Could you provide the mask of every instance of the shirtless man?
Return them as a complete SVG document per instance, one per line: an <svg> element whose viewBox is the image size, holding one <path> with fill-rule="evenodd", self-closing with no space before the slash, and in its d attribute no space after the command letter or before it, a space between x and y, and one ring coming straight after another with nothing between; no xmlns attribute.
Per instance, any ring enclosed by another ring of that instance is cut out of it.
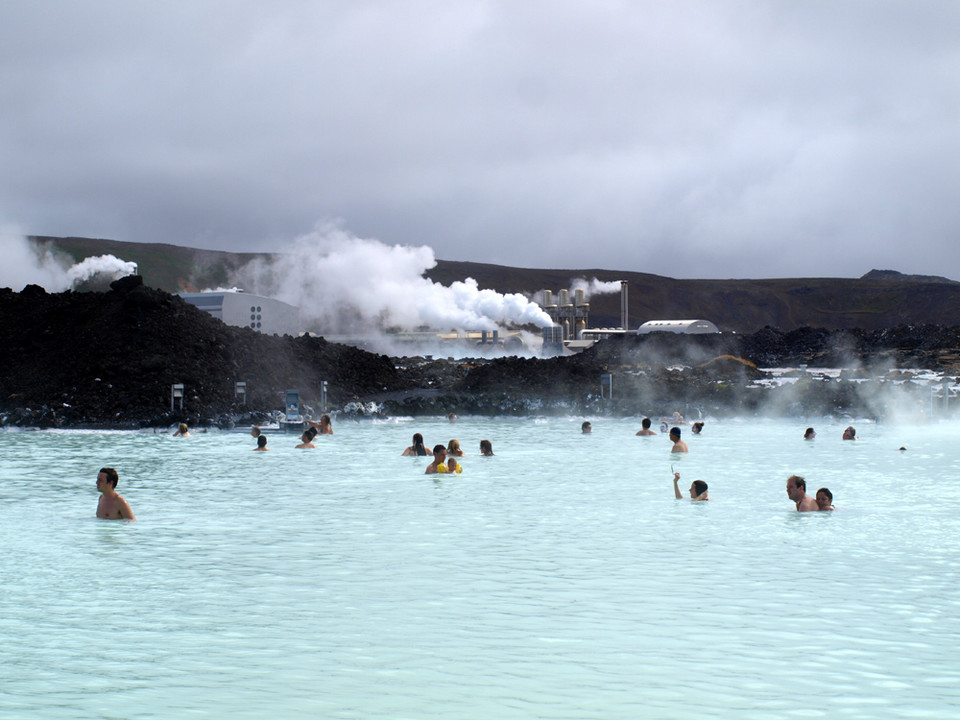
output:
<svg viewBox="0 0 960 720"><path fill-rule="evenodd" d="M648 417L644 417L641 423L642 426L641 430L636 433L637 436L650 436L657 435L656 431L651 430L651 419Z"/></svg>
<svg viewBox="0 0 960 720"><path fill-rule="evenodd" d="M669 433L669 437L673 444L671 451L673 453L684 453L688 452L687 444L681 440L681 431L679 427L671 427Z"/></svg>
<svg viewBox="0 0 960 720"><path fill-rule="evenodd" d="M434 474L438 472L438 466L443 464L446 459L446 446L439 444L433 448L434 458L433 462L426 467L425 474Z"/></svg>
<svg viewBox="0 0 960 720"><path fill-rule="evenodd" d="M96 517L104 519L115 519L136 520L134 514L126 500L115 490L118 483L118 472L112 468L106 467L100 469L97 478L97 489L101 494L96 513Z"/></svg>
<svg viewBox="0 0 960 720"><path fill-rule="evenodd" d="M334 434L331 418L329 414L322 414L319 423L308 419L307 422L318 432L315 434L330 435Z"/></svg>
<svg viewBox="0 0 960 720"><path fill-rule="evenodd" d="M315 449L316 445L312 441L316 434L316 430L311 427L303 432L301 438L302 442L294 447L297 449Z"/></svg>
<svg viewBox="0 0 960 720"><path fill-rule="evenodd" d="M695 502L704 501L709 501L707 483L701 480L694 480L689 489L690 499ZM673 482L676 499L682 499L682 494L679 488L678 483L680 477L680 473L674 471L674 477Z"/></svg>
<svg viewBox="0 0 960 720"><path fill-rule="evenodd" d="M802 512L819 511L820 509L814 496L807 495L805 491L806 485L803 477L793 475L788 478L786 486L788 497L795 502L797 511Z"/></svg>

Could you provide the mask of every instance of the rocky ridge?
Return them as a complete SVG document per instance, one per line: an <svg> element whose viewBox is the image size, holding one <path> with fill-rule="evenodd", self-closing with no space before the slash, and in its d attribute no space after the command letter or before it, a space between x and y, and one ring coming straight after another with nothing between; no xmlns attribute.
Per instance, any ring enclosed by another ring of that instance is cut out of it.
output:
<svg viewBox="0 0 960 720"><path fill-rule="evenodd" d="M390 358L313 337L268 336L227 325L170 294L144 286L139 276L114 281L109 292L69 292L50 294L38 286L0 292L0 424L47 427L157 427L184 420L193 425L230 425L268 422L281 406L286 388L298 388L309 412L319 413L320 383L327 380L329 409L343 415L506 414L667 414L676 409L711 414L761 412L768 407L798 415L847 414L881 416L890 410L892 388L911 407L930 397L930 388L914 387L904 368L927 368L949 376L960 373L960 328L931 325L908 325L874 331L801 328L787 332L768 327L754 333L689 336L662 333L605 340L579 355L544 359L511 357L453 362L420 358ZM775 382L761 368L802 367L784 382ZM184 411L170 409L171 384L184 384ZM613 398L601 395L600 380L605 373L612 377ZM246 404L237 404L234 382L247 382ZM845 368L841 375L810 372L814 368Z"/></svg>

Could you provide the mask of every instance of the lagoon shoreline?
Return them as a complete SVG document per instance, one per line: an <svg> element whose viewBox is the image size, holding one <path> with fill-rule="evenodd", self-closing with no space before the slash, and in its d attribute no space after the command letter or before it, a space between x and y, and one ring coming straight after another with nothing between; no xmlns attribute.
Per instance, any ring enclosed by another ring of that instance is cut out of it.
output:
<svg viewBox="0 0 960 720"><path fill-rule="evenodd" d="M627 416L681 413L690 417L773 413L801 417L833 416L886 417L892 414L930 414L960 374L960 328L915 324L881 331L802 329L785 332L768 327L751 334L626 336L605 340L578 355L549 358L500 357L453 360L424 357L390 357L312 337L268 336L226 325L169 293L144 286L137 275L114 282L109 292L69 292L50 294L38 286L0 290L0 426L127 429L168 426L182 420L193 426L229 427L271 422L280 411L286 389L299 389L305 415L319 415L325 408L341 417L463 415L556 415ZM184 385L183 408L171 406L171 384ZM613 396L601 391L601 375L612 377ZM244 404L234 392L238 380L248 384ZM320 406L323 381L326 385L326 408Z"/></svg>

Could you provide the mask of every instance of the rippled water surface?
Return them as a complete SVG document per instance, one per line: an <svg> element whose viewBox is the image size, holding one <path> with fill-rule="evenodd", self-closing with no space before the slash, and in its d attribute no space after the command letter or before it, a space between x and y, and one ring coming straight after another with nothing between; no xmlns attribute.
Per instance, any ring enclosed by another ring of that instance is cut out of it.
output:
<svg viewBox="0 0 960 720"><path fill-rule="evenodd" d="M537 420L462 418L455 426L438 420L342 423L312 451L296 450L293 436L270 435L269 453L256 453L247 433L210 432L182 439L148 432L4 432L1 470L0 718L432 718L947 718L960 714L960 445L956 428L947 424L907 427L857 423L859 442L841 442L841 426L819 426L816 442L802 441L803 422L710 421L685 457L671 456L666 437L636 438L637 420L594 420L594 434L580 435L580 418ZM399 456L417 430L432 444L458 437L468 453L459 476L423 476L426 460ZM122 492L138 516L137 523L95 520L95 475L103 464L118 468ZM834 491L837 512L798 516L785 494L785 477L795 472ZM697 477L708 481L713 502L696 504L673 499L670 463L682 473L681 488ZM479 439L490 438L498 456L478 458Z"/></svg>

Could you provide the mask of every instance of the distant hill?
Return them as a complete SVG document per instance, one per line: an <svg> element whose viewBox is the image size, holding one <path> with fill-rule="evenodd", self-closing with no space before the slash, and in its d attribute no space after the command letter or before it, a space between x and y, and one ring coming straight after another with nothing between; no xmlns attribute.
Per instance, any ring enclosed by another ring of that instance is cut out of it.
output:
<svg viewBox="0 0 960 720"><path fill-rule="evenodd" d="M769 325L787 331L806 326L839 329L879 330L905 324L930 324L950 326L960 325L960 283L943 277L906 275L890 270L872 270L859 278L816 278L684 280L643 273L600 269L529 269L487 264L439 260L426 276L444 285L472 276L482 289L532 294L543 289L558 290L569 287L573 278L628 282L630 328L652 319L709 319L725 331L749 333ZM143 244L102 239L35 237L34 242L66 254L77 261L92 255L110 254L137 263L146 285L173 293L228 284L231 271L262 255L193 249L163 244ZM620 323L620 294L598 295L591 298L590 326L613 327Z"/></svg>

